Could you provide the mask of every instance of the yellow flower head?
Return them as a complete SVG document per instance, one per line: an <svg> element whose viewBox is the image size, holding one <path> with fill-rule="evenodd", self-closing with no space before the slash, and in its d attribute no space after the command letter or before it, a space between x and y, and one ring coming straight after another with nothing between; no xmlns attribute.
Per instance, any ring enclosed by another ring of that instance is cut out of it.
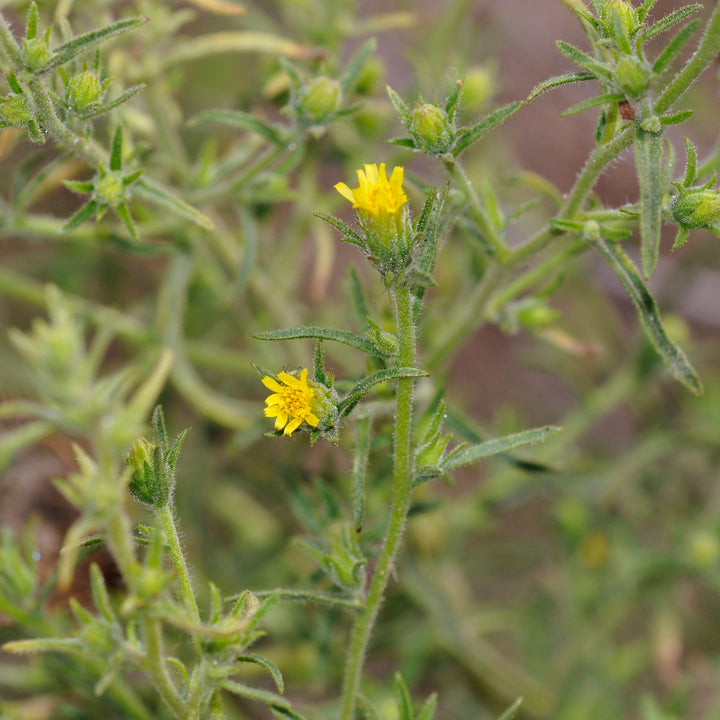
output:
<svg viewBox="0 0 720 720"><path fill-rule="evenodd" d="M278 373L278 378L284 385L269 376L262 377L262 383L274 393L265 399L266 406L264 410L265 417L275 417L275 429L279 430L284 428L284 434L290 436L304 422L313 427L317 427L320 421L318 417L313 413L313 399L317 393L307 382L308 369L303 369L299 378L283 371Z"/></svg>
<svg viewBox="0 0 720 720"><path fill-rule="evenodd" d="M379 167L375 164L364 164L364 170L357 170L359 187L352 189L345 183L338 183L334 187L341 195L352 203L354 208L376 217L397 216L407 201L407 196L402 187L404 171L403 167L395 167L389 179L386 174L386 167L383 162Z"/></svg>

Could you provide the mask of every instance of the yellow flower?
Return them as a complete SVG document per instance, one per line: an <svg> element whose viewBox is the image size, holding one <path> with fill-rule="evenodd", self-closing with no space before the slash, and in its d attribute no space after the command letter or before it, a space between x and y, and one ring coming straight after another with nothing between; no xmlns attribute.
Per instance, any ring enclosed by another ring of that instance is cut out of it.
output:
<svg viewBox="0 0 720 720"><path fill-rule="evenodd" d="M299 378L282 371L278 373L278 377L284 386L268 375L262 378L262 383L274 393L265 399L266 406L264 411L265 417L275 417L275 429L279 430L284 428L284 434L289 436L304 422L313 427L317 427L320 421L313 411L312 401L317 392L307 383L308 369L303 369Z"/></svg>
<svg viewBox="0 0 720 720"><path fill-rule="evenodd" d="M385 164L381 163L379 167L375 164L364 164L364 170L357 170L359 187L352 189L344 183L339 183L334 186L339 193L353 204L353 207L359 211L366 212L376 217L387 216L396 216L407 201L407 196L402 187L404 171L403 167L395 167L389 179L386 174Z"/></svg>

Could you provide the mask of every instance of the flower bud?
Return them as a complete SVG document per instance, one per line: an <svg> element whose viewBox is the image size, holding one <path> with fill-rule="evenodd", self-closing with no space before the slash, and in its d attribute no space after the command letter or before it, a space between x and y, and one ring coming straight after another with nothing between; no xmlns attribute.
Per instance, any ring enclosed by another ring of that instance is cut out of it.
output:
<svg viewBox="0 0 720 720"><path fill-rule="evenodd" d="M626 35L629 37L635 32L639 24L638 16L636 10L630 3L625 0L607 0L602 8L601 19L611 34L616 22L617 17Z"/></svg>
<svg viewBox="0 0 720 720"><path fill-rule="evenodd" d="M47 64L51 59L53 54L49 46L47 34L41 37L37 37L30 39L23 39L23 49L22 51L23 61L27 69L31 71L37 70Z"/></svg>
<svg viewBox="0 0 720 720"><path fill-rule="evenodd" d="M90 71L86 70L73 76L68 84L66 92L66 100L71 109L76 112L82 112L87 110L99 102L103 93L102 87L96 74Z"/></svg>
<svg viewBox="0 0 720 720"><path fill-rule="evenodd" d="M478 111L486 105L495 93L496 85L495 75L489 67L477 66L469 69L464 75L463 80L463 107L465 111L472 112Z"/></svg>
<svg viewBox="0 0 720 720"><path fill-rule="evenodd" d="M638 57L630 55L622 55L615 66L614 74L616 87L625 95L630 98L637 98L643 94L648 88L650 81L650 69L646 63Z"/></svg>
<svg viewBox="0 0 720 720"><path fill-rule="evenodd" d="M15 94L11 94L0 98L0 125L5 127L8 126L25 127L34 118L27 99L24 95Z"/></svg>
<svg viewBox="0 0 720 720"><path fill-rule="evenodd" d="M126 462L131 471L131 477L129 485L129 490L135 499L146 504L155 505L158 498L159 483L156 477L154 458L155 446L145 438L139 438L126 456Z"/></svg>
<svg viewBox="0 0 720 720"><path fill-rule="evenodd" d="M583 225L583 230L582 230L584 239L590 242L597 242L600 238L600 225L594 220L587 220Z"/></svg>
<svg viewBox="0 0 720 720"><path fill-rule="evenodd" d="M320 124L340 109L342 102L342 89L339 82L325 76L322 76L314 79L306 89L299 103L299 109L302 116L312 124Z"/></svg>
<svg viewBox="0 0 720 720"><path fill-rule="evenodd" d="M419 149L429 154L443 154L449 150L454 135L449 118L443 110L435 105L429 104L424 104L415 108L412 115L410 131Z"/></svg>
<svg viewBox="0 0 720 720"><path fill-rule="evenodd" d="M94 182L94 198L101 204L116 207L125 200L125 187L121 173L117 171L103 172Z"/></svg>
<svg viewBox="0 0 720 720"><path fill-rule="evenodd" d="M671 214L676 223L682 227L689 228L699 228L708 226L720 218L720 192L712 189L699 188L695 189L682 189L671 205Z"/></svg>

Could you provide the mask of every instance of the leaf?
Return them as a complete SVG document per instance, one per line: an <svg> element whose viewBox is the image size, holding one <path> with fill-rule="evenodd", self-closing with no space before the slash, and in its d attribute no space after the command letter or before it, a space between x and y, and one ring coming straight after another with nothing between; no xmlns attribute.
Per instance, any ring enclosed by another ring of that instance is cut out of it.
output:
<svg viewBox="0 0 720 720"><path fill-rule="evenodd" d="M246 662L256 664L262 667L268 671L272 677L280 694L284 694L284 683L282 675L279 669L275 663L265 658L254 655L241 655L235 659L239 662Z"/></svg>
<svg viewBox="0 0 720 720"><path fill-rule="evenodd" d="M685 136L684 140L686 149L687 160L686 169L683 184L686 188L690 186L695 179L697 171L697 154L695 146L689 138Z"/></svg>
<svg viewBox="0 0 720 720"><path fill-rule="evenodd" d="M356 428L356 444L353 459L352 477L353 487L353 521L356 532L360 532L363 526L365 510L365 495L367 468L371 441L371 420L368 416L358 420Z"/></svg>
<svg viewBox="0 0 720 720"><path fill-rule="evenodd" d="M643 22L650 11L657 1L658 0L645 0L642 6L637 11L639 21Z"/></svg>
<svg viewBox="0 0 720 720"><path fill-rule="evenodd" d="M438 696L436 691L429 696L417 717L417 720L434 720L436 712Z"/></svg>
<svg viewBox="0 0 720 720"><path fill-rule="evenodd" d="M336 341L355 348L373 356L390 357L389 353L383 351L367 338L347 331L315 326L301 327L268 331L255 334L253 337L263 340L280 340L304 338L312 338Z"/></svg>
<svg viewBox="0 0 720 720"><path fill-rule="evenodd" d="M403 147L410 149L418 149L414 139L409 137L398 137L386 141L387 144Z"/></svg>
<svg viewBox="0 0 720 720"><path fill-rule="evenodd" d="M572 72L553 77L540 83L534 87L530 95L526 98L527 103L546 91L565 85L595 79L595 74L585 71L580 71L576 72Z"/></svg>
<svg viewBox="0 0 720 720"><path fill-rule="evenodd" d="M318 51L308 46L297 43L293 40L269 33L246 31L224 32L211 33L192 38L188 38L176 43L174 49L158 58L160 72L181 63L224 53L258 52L300 59L316 56Z"/></svg>
<svg viewBox="0 0 720 720"><path fill-rule="evenodd" d="M664 116L660 117L660 123L665 126L670 125L680 124L686 121L694 114L694 110L685 110L669 116Z"/></svg>
<svg viewBox="0 0 720 720"><path fill-rule="evenodd" d="M148 19L144 17L137 17L120 21L100 29L92 31L74 38L68 42L56 48L52 59L46 64L37 70L37 73L43 73L67 62L73 58L110 38L143 25Z"/></svg>
<svg viewBox="0 0 720 720"><path fill-rule="evenodd" d="M561 113L560 117L567 117L578 114L594 107L611 103L615 103L624 100L623 94L611 93L594 97L581 102L567 109Z"/></svg>
<svg viewBox="0 0 720 720"><path fill-rule="evenodd" d="M369 38L359 49L353 56L349 62L340 80L341 85L344 95L353 91L362 72L366 64L377 48L377 41L373 38Z"/></svg>
<svg viewBox="0 0 720 720"><path fill-rule="evenodd" d="M543 441L559 432L562 428L551 426L546 426L509 435L501 438L493 439L471 446L462 448L457 452L448 456L440 465L442 471L450 471L493 455L504 453L522 446L535 444Z"/></svg>
<svg viewBox="0 0 720 720"><path fill-rule="evenodd" d="M326 222L339 231L343 236L343 240L349 242L366 251L367 247L365 242L359 234L342 221L334 216L324 213L317 212L313 215Z"/></svg>
<svg viewBox="0 0 720 720"><path fill-rule="evenodd" d="M64 225L60 231L64 233L70 232L80 226L94 215L98 207L96 203L91 200L83 205Z"/></svg>
<svg viewBox="0 0 720 720"><path fill-rule="evenodd" d="M147 84L141 83L132 87L113 100L92 111L81 113L80 116L83 119L91 119L110 111L123 104L132 97L145 89Z"/></svg>
<svg viewBox="0 0 720 720"><path fill-rule="evenodd" d="M408 107L402 98L388 85L386 87L386 91L391 102L402 123L409 129L411 124L411 115Z"/></svg>
<svg viewBox="0 0 720 720"><path fill-rule="evenodd" d="M680 347L668 337L664 327L655 301L645 285L635 266L619 245L601 239L593 244L598 250L622 284L636 308L642 325L647 337L673 376L696 396L702 395L703 390L701 381Z"/></svg>
<svg viewBox="0 0 720 720"><path fill-rule="evenodd" d="M324 605L334 606L348 608L358 612L362 612L364 608L360 602L353 599L310 590L282 589L276 589L267 591L260 591L255 594L259 597L271 597L276 600L292 601L299 602L313 602ZM310 546L304 543L297 543L301 549L309 552ZM322 554L319 552L318 557L312 555L321 566L322 564Z"/></svg>
<svg viewBox="0 0 720 720"><path fill-rule="evenodd" d="M520 707L523 701L522 696L498 718L498 720L512 720L516 714Z"/></svg>
<svg viewBox="0 0 720 720"><path fill-rule="evenodd" d="M663 32L704 7L700 3L695 3L676 10L646 29L643 33L643 40L647 40Z"/></svg>
<svg viewBox="0 0 720 720"><path fill-rule="evenodd" d="M277 694L249 686L230 680L221 680L219 685L230 692L234 694L254 700L259 701L271 706L286 709L290 709L290 703L284 698Z"/></svg>
<svg viewBox="0 0 720 720"><path fill-rule="evenodd" d="M390 379L401 378L410 378L425 377L429 375L428 371L407 367L396 368L380 370L364 378L356 384L342 401L338 404L338 412L341 417L348 414L350 411L364 395L368 393L370 388L375 385Z"/></svg>
<svg viewBox="0 0 720 720"><path fill-rule="evenodd" d="M181 217L186 219L207 230L214 230L214 224L211 219L178 197L154 182L144 179L139 179L133 187L134 193L151 203L169 210Z"/></svg>
<svg viewBox="0 0 720 720"><path fill-rule="evenodd" d="M199 114L190 119L188 123L192 127L203 124L215 123L222 124L251 131L280 146L284 146L287 141L284 131L280 128L257 118L249 113L233 110L210 110Z"/></svg>
<svg viewBox="0 0 720 720"><path fill-rule="evenodd" d="M396 702L398 709L398 720L413 720L412 704L409 691L405 682L401 674L396 671L394 678L394 687Z"/></svg>
<svg viewBox="0 0 720 720"><path fill-rule="evenodd" d="M700 24L700 20L696 20L689 23L679 31L662 51L656 60L653 66L653 72L658 74L662 72L674 59L690 38Z"/></svg>
<svg viewBox="0 0 720 720"><path fill-rule="evenodd" d="M635 151L636 167L640 189L640 209L641 251L643 275L647 278L651 276L658 262L661 236L663 190L662 186L663 172L663 151L662 134L645 130L638 124L636 128Z"/></svg>
<svg viewBox="0 0 720 720"><path fill-rule="evenodd" d="M451 151L453 156L457 156L468 147L482 138L488 132L502 123L523 106L523 102L514 101L496 110L483 118L475 126L460 131Z"/></svg>
<svg viewBox="0 0 720 720"><path fill-rule="evenodd" d="M439 246L440 222L449 191L449 185L445 185L439 192L436 188L431 188L422 213L418 220L416 227L417 238L416 243L419 249L415 268L421 273L428 275L431 281ZM418 300L422 301L426 288L421 286L414 289L414 294ZM420 302L416 306L416 312L420 311Z"/></svg>
<svg viewBox="0 0 720 720"><path fill-rule="evenodd" d="M0 480L3 473L12 462L17 454L51 434L55 429L53 424L39 420L25 423L14 428L3 431L0 435Z"/></svg>
<svg viewBox="0 0 720 720"><path fill-rule="evenodd" d="M574 46L564 41L557 41L556 45L559 51L566 57L595 76L603 78L609 81L612 81L612 74L610 70L600 64L594 59Z"/></svg>

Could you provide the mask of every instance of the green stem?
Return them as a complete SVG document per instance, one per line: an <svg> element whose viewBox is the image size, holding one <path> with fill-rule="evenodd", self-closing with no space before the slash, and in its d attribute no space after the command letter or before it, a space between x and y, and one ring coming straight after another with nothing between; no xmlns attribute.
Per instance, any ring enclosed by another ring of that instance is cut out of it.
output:
<svg viewBox="0 0 720 720"><path fill-rule="evenodd" d="M406 523L412 487L411 444L413 398L413 379L401 377L398 381L396 404L396 420L394 444L393 495L389 521L380 555L378 559L364 604L364 611L357 616L352 632L345 662L341 720L353 720L365 657L372 630L384 597L390 574L400 546ZM409 288L404 285L394 289L393 293L398 331L399 347L397 366L413 367L415 363L415 326Z"/></svg>
<svg viewBox="0 0 720 720"><path fill-rule="evenodd" d="M478 227L483 237L492 247L494 251L494 258L503 265L508 254L508 248L487 215L484 207L476 191L458 159L443 159L443 164L453 180L465 193L470 203L468 210L469 214Z"/></svg>
<svg viewBox="0 0 720 720"><path fill-rule="evenodd" d="M633 127L629 126L621 131L611 142L595 147L578 177L565 202L557 214L555 219L564 220L572 220L576 214L581 208L605 168L632 144L634 137ZM563 234L547 225L525 244L512 251L506 265L511 267L521 263L542 250L555 238Z"/></svg>
<svg viewBox="0 0 720 720"><path fill-rule="evenodd" d="M172 504L168 503L157 511L167 546L167 551L172 565L176 573L181 600L192 617L199 625L200 615L192 583L182 550L175 522ZM202 655L199 636L194 638L196 652L199 658Z"/></svg>

